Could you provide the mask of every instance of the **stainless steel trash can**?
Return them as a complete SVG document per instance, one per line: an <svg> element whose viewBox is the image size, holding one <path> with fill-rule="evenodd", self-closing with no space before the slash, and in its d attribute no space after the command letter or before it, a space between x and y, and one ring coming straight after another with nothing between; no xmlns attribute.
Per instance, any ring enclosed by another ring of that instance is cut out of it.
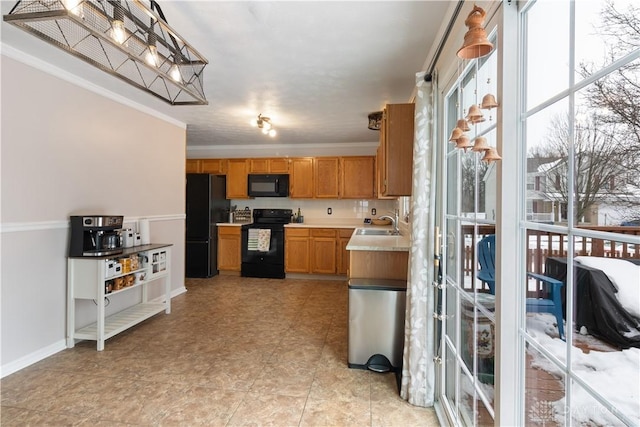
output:
<svg viewBox="0 0 640 427"><path fill-rule="evenodd" d="M401 370L404 341L404 328L406 297L406 281L386 279L350 279L348 287L349 313L348 346L348 366L352 368L369 369L379 372L397 371Z"/></svg>

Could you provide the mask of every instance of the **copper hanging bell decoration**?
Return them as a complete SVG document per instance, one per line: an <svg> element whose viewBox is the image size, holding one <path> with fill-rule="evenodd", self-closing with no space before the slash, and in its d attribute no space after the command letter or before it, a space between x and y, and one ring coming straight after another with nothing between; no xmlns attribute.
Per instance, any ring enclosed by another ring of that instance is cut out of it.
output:
<svg viewBox="0 0 640 427"><path fill-rule="evenodd" d="M464 149L466 153L467 149L472 147L473 146L470 141L468 137L465 135L461 135L456 142L456 148L460 149Z"/></svg>
<svg viewBox="0 0 640 427"><path fill-rule="evenodd" d="M476 138L475 138L473 147L471 149L472 151L477 152L486 151L490 149L491 148L487 143L486 138L481 136Z"/></svg>
<svg viewBox="0 0 640 427"><path fill-rule="evenodd" d="M499 106L499 105L496 100L494 95L489 93L490 94L487 94L483 97L482 102L480 106L481 109L486 109L490 110Z"/></svg>
<svg viewBox="0 0 640 427"><path fill-rule="evenodd" d="M486 152L485 150L485 154L481 160L485 162L490 163L494 161L501 160L502 158L498 153L495 147L490 147Z"/></svg>
<svg viewBox="0 0 640 427"><path fill-rule="evenodd" d="M459 128L464 132L466 132L470 130L469 124L468 124L467 120L463 119L459 119L457 122L457 128Z"/></svg>
<svg viewBox="0 0 640 427"><path fill-rule="evenodd" d="M449 139L450 142L454 142L454 143L463 135L463 131L459 128L457 127L455 128L454 128Z"/></svg>
<svg viewBox="0 0 640 427"><path fill-rule="evenodd" d="M486 30L482 26L486 13L483 9L475 5L473 9L469 14L465 21L465 25L469 28L464 37L463 46L457 51L457 56L463 59L473 59L482 57L487 55L493 51L493 45L487 38Z"/></svg>
<svg viewBox="0 0 640 427"><path fill-rule="evenodd" d="M466 120L470 123L474 124L479 123L485 121L485 120L481 111L479 107L475 104L469 108L469 112L466 118Z"/></svg>

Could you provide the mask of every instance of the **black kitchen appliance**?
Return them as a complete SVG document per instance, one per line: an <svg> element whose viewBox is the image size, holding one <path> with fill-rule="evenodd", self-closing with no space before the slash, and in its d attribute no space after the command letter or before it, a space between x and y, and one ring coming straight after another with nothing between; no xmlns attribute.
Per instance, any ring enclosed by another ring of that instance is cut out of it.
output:
<svg viewBox="0 0 640 427"><path fill-rule="evenodd" d="M95 256L105 256L121 254L123 251L119 231L122 227L123 223L123 216L103 215L85 215L81 216L70 216L70 233L69 256L72 257Z"/></svg>
<svg viewBox="0 0 640 427"><path fill-rule="evenodd" d="M251 197L289 197L289 174L248 174L248 195Z"/></svg>
<svg viewBox="0 0 640 427"><path fill-rule="evenodd" d="M226 176L206 174L186 174L186 244L185 273L186 277L210 277L218 274L217 263L217 230L216 223L227 222L229 217L230 201L226 199Z"/></svg>
<svg viewBox="0 0 640 427"><path fill-rule="evenodd" d="M291 223L292 209L253 209L253 223L243 225L241 230L242 246L241 276L246 277L274 278L285 279L284 261L285 257L284 232L284 224Z"/></svg>

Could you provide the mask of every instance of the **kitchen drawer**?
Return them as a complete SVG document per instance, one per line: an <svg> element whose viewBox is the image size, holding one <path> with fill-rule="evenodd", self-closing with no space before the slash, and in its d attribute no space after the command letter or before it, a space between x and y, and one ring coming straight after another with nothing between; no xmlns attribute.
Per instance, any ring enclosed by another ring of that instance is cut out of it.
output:
<svg viewBox="0 0 640 427"><path fill-rule="evenodd" d="M286 227L285 230L286 236L297 237L308 237L309 235L309 229L307 228L292 228Z"/></svg>
<svg viewBox="0 0 640 427"><path fill-rule="evenodd" d="M311 236L314 237L324 237L335 238L336 236L336 230L334 229L327 229L313 228L315 229L311 229Z"/></svg>
<svg viewBox="0 0 640 427"><path fill-rule="evenodd" d="M218 226L218 234L221 235L235 235L240 236L241 232L241 227L239 226Z"/></svg>
<svg viewBox="0 0 640 427"><path fill-rule="evenodd" d="M352 235L354 231L354 229L352 228L344 229L346 228L342 228L340 229L339 230L339 237L344 238L350 238Z"/></svg>

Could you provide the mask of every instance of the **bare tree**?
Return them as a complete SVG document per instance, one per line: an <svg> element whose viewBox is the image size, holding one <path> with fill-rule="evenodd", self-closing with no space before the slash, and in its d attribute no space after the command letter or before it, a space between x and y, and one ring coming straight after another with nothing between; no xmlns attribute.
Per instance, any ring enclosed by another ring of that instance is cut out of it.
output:
<svg viewBox="0 0 640 427"><path fill-rule="evenodd" d="M461 187L462 191L461 206L462 212L476 212L475 203L476 196L475 189L478 188L478 205L477 212L484 212L485 192L485 187L483 179L489 165L484 162L480 161L480 155L474 152L464 153L461 159Z"/></svg>
<svg viewBox="0 0 640 427"><path fill-rule="evenodd" d="M626 191L616 193L616 202L624 207L634 206L638 208L640 189L640 112L638 100L640 96L640 62L636 59L618 68L596 81L587 88L587 100L597 123L601 124L599 131L605 139L616 145L619 155L618 174L626 178ZM596 29L607 47L608 57L602 64L582 63L579 67L579 73L585 78L598 69L602 69L620 59L640 49L640 8L631 4L626 10L618 9L613 1L608 1L603 9L600 24ZM630 219L640 219L640 208L630 210Z"/></svg>
<svg viewBox="0 0 640 427"><path fill-rule="evenodd" d="M552 119L547 136L541 145L532 149L529 156L546 160L539 168L538 172L544 176L546 185L543 191L547 199L564 206L568 206L570 189L569 182L570 173L569 166L569 158L574 157L574 216L581 220L597 204L603 201L611 202L613 195L617 201L630 196L625 180L627 164L625 150L620 150L620 145L613 137L616 133L612 126L601 122L595 116L574 124L573 141L570 129L571 123L568 117L557 116Z"/></svg>

